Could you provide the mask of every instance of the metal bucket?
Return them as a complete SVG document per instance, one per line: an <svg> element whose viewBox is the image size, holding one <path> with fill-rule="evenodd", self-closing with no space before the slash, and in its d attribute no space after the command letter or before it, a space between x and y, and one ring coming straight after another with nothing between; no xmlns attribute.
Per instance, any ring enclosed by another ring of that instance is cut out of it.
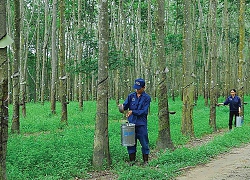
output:
<svg viewBox="0 0 250 180"><path fill-rule="evenodd" d="M135 124L131 123L127 123L125 124L121 124L121 145L124 146L134 146L135 144Z"/></svg>
<svg viewBox="0 0 250 180"><path fill-rule="evenodd" d="M243 123L243 117L241 116L237 116L236 119L236 127L241 127Z"/></svg>

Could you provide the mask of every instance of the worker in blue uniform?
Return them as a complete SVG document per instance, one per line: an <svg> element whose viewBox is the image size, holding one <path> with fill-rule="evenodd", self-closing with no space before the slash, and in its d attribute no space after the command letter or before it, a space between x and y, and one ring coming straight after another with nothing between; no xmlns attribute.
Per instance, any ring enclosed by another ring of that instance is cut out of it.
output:
<svg viewBox="0 0 250 180"><path fill-rule="evenodd" d="M235 89L231 89L230 92L230 96L223 102L225 103L218 103L218 105L229 105L230 112L229 115L229 130L232 130L233 120L233 118L235 115L234 126L236 126L236 118L241 112L241 101L240 97L236 95L236 91Z"/></svg>
<svg viewBox="0 0 250 180"><path fill-rule="evenodd" d="M148 163L148 156L150 151L149 146L148 132L147 125L147 118L149 110L151 99L151 98L145 91L145 80L141 78L138 79L136 79L133 87L135 90L135 92L129 94L126 100L124 101L123 106L124 110L128 110L126 116L128 119L129 123L131 123L135 124L135 139L136 144L133 146L128 146L127 148L131 165L134 165L135 162L137 149L136 150L137 142L138 139L142 147L143 161L145 165Z"/></svg>

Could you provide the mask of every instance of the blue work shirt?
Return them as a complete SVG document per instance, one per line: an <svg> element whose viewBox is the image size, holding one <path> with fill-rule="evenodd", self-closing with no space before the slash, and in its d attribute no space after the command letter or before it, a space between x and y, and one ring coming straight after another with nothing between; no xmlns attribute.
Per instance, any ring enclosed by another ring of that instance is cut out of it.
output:
<svg viewBox="0 0 250 180"><path fill-rule="evenodd" d="M144 92L138 97L136 92L132 92L134 93L129 94L127 98L123 104L124 108L124 110L132 110L132 115L128 117L129 124L130 123L134 123L136 126L141 125L147 125L147 117L150 104L151 100L151 98L148 94Z"/></svg>
<svg viewBox="0 0 250 180"><path fill-rule="evenodd" d="M224 105L228 105L229 103L230 111L235 111L233 112L237 111L237 112L239 111L239 107L241 107L241 99L237 96L231 97L233 96L230 96L225 100Z"/></svg>

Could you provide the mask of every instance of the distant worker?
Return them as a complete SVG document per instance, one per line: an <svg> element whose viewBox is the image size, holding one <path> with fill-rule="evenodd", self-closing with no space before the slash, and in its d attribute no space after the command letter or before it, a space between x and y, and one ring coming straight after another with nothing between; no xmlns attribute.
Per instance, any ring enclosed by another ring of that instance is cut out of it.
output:
<svg viewBox="0 0 250 180"><path fill-rule="evenodd" d="M135 124L135 142L136 142L134 146L128 146L127 148L129 156L130 164L132 167L135 163L136 157L137 148L136 150L137 142L137 138L142 146L141 151L142 149L143 159L144 165L147 165L148 161L148 156L150 151L149 146L148 132L147 125L147 117L150 105L151 99L151 97L144 91L145 89L145 80L140 78L135 80L135 83L133 87L135 90L135 92L129 94L127 98L124 102L125 103L118 105L123 107L124 110L129 110L126 115L128 119L129 123L131 123Z"/></svg>
<svg viewBox="0 0 250 180"><path fill-rule="evenodd" d="M229 105L230 110L229 117L229 130L232 130L233 120L233 118L235 115L234 126L236 126L236 117L240 115L241 113L241 101L240 96L239 98L236 94L236 90L235 89L231 89L230 92L231 95L226 99L224 103L218 103L218 105Z"/></svg>

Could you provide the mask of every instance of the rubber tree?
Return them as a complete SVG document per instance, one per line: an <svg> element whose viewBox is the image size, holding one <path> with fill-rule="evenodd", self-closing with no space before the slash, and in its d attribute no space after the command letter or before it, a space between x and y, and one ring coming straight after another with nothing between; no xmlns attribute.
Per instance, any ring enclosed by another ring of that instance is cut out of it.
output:
<svg viewBox="0 0 250 180"><path fill-rule="evenodd" d="M6 158L7 150L8 130L8 68L7 51L7 47L0 47L0 99L0 150L0 180L5 180L7 179L6 168ZM7 19L6 14L6 4L7 0L1 0L0 3L0 42L6 35L6 23Z"/></svg>
<svg viewBox="0 0 250 180"><path fill-rule="evenodd" d="M93 166L98 169L104 166L110 166L111 162L109 147L108 124L108 56L109 28L108 5L108 0L99 0L98 28L99 40L99 47L98 70L97 96L96 120L95 127L94 145L93 152Z"/></svg>
<svg viewBox="0 0 250 180"><path fill-rule="evenodd" d="M210 38L209 43L209 50L210 56L209 54L211 66L210 73L210 116L209 123L211 127L212 127L214 132L217 130L216 125L216 107L218 94L217 75L217 39L216 26L217 28L216 20L217 4L217 0L210 0L210 12L209 24L210 22L209 30L209 34Z"/></svg>
<svg viewBox="0 0 250 180"><path fill-rule="evenodd" d="M59 38L59 90L60 88L59 93L61 104L61 124L63 125L67 125L68 123L67 103L67 77L65 67L65 25L65 0L60 0L60 19Z"/></svg>
<svg viewBox="0 0 250 180"><path fill-rule="evenodd" d="M182 99L183 97L182 114L182 121L181 130L183 135L191 137L194 136L193 117L194 100L194 96L195 86L194 86L196 74L195 76L194 71L194 65L192 39L193 35L192 24L192 16L191 12L192 8L192 1L190 0L185 0L187 1L183 1L184 8L183 39L183 83L182 87L183 93Z"/></svg>
<svg viewBox="0 0 250 180"><path fill-rule="evenodd" d="M51 94L50 98L51 104L51 112L52 114L56 114L56 97L57 73L58 58L56 42L57 34L56 35L57 27L57 0L53 0L52 19L52 33L51 39L52 43L52 51L51 68L52 68L51 73Z"/></svg>
<svg viewBox="0 0 250 180"><path fill-rule="evenodd" d="M242 114L240 115L244 115L244 82L246 78L244 75L244 56L245 32L245 17L244 19L245 13L245 0L240 0L239 20L239 39L238 56L239 60L238 69L238 94L241 98L242 102L242 106L241 108Z"/></svg>
<svg viewBox="0 0 250 180"><path fill-rule="evenodd" d="M167 149L165 148L173 149L173 144L171 138L170 130L169 113L168 102L167 87L166 62L166 58L164 40L165 35L164 32L164 26L165 8L165 4L164 0L157 0L157 10L156 25L157 23L156 30L156 39L157 37L156 50L158 55L157 59L157 63L159 70L159 80L157 86L157 97L159 101L158 104L158 110L159 126L158 130L157 147L159 149Z"/></svg>
<svg viewBox="0 0 250 180"><path fill-rule="evenodd" d="M20 1L18 0L14 0L14 6L15 12L14 17L14 25L15 31L14 36L15 40L14 47L14 58L12 64L12 74L11 76L13 84L12 86L13 94L13 112L12 121L11 132L14 133L20 133L20 104L19 100L20 86L20 73L19 69L20 61L20 25L21 20L20 9Z"/></svg>

